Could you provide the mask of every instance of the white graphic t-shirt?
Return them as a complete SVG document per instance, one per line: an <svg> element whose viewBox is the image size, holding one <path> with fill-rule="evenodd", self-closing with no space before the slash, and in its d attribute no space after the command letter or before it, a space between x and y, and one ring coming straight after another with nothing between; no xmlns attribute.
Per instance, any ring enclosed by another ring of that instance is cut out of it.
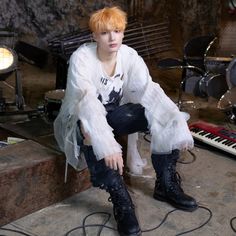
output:
<svg viewBox="0 0 236 236"><path fill-rule="evenodd" d="M101 64L100 66L100 70L101 74L100 79L100 87L98 91L98 98L106 108L108 111L115 107L119 105L122 96L123 76L120 57L118 52L116 66L114 75L112 76L108 76L104 70L103 70Z"/></svg>

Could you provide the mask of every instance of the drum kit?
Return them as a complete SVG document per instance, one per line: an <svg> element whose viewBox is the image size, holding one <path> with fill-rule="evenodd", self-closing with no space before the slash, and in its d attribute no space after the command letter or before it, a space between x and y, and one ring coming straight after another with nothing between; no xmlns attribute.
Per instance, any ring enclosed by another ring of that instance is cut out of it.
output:
<svg viewBox="0 0 236 236"><path fill-rule="evenodd" d="M217 108L224 112L230 120L231 122L236 123L236 58L232 57L208 56L209 52L217 38L212 36L200 36L192 39L184 45L184 54L183 59L171 58L166 58L157 62L157 67L161 69L182 69L182 79L179 88L179 97L177 103L178 107L182 109L184 104L193 104L195 101L183 101L182 96L183 92L191 94L197 97L206 98L213 98L218 101ZM190 105L195 109L197 107Z"/></svg>
<svg viewBox="0 0 236 236"><path fill-rule="evenodd" d="M206 59L210 60L206 63L207 73L203 73L201 76L193 75L186 80L185 89L187 89L187 92L190 92L196 96L203 97L212 97L218 100L217 104L217 108L226 114L230 121L231 122L236 124L236 58L226 58L214 57L210 57ZM192 86L189 84L192 83Z"/></svg>
<svg viewBox="0 0 236 236"><path fill-rule="evenodd" d="M179 98L177 103L180 108L182 101L182 90L186 93L192 94L197 97L206 98L212 97L216 99L220 99L223 94L228 90L228 85L225 76L226 64L224 69L224 73L219 73L219 69L218 66L220 62L219 61L213 66L209 68L207 64L205 64L205 70L195 65L192 65L183 61L179 59L173 58L166 58L158 62L158 68L165 69L183 69L183 73L182 80L180 84L179 93ZM230 58L226 60L232 60L232 58ZM229 65L229 61L227 62Z"/></svg>
<svg viewBox="0 0 236 236"><path fill-rule="evenodd" d="M182 90L187 93L190 93L198 97L207 98L211 97L218 100L217 108L226 114L226 115L232 123L236 123L236 58L214 58L212 57L207 59L210 60L205 64L206 66L207 72L205 72L199 68L189 65L183 65L182 61L178 59L170 58L164 59L159 63L158 67L161 68L168 67L168 69L178 68L190 70L186 76L181 82L180 89L178 105L181 105L181 98Z"/></svg>

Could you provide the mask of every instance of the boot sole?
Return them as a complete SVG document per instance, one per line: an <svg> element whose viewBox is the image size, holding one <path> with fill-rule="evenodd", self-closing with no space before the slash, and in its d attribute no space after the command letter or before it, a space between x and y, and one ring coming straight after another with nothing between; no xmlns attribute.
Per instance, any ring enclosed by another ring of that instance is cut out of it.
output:
<svg viewBox="0 0 236 236"><path fill-rule="evenodd" d="M170 204L174 207L178 209L184 210L185 211L192 212L196 210L197 208L198 210L198 205L195 206L190 208L188 207L184 207L186 206L179 205L172 201L158 195L153 195L154 199L164 202L166 202Z"/></svg>
<svg viewBox="0 0 236 236"><path fill-rule="evenodd" d="M141 230L135 233L129 234L120 233L119 231L120 236L141 236L142 234Z"/></svg>

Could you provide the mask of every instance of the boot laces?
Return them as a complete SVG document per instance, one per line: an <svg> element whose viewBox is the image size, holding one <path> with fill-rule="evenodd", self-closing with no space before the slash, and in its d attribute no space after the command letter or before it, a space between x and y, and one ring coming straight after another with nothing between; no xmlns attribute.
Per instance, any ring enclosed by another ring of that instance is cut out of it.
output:
<svg viewBox="0 0 236 236"><path fill-rule="evenodd" d="M131 199L130 198L126 189L123 189L122 187L118 189L111 189L113 190L109 191L110 193L110 197L108 199L109 202L112 202L115 208L123 211L124 212L128 212L132 209L134 209L134 206Z"/></svg>
<svg viewBox="0 0 236 236"><path fill-rule="evenodd" d="M169 172L170 170L170 175L167 181L169 182L170 189L176 193L183 192L183 188L182 190L181 185L182 180L180 175L171 164L168 168Z"/></svg>

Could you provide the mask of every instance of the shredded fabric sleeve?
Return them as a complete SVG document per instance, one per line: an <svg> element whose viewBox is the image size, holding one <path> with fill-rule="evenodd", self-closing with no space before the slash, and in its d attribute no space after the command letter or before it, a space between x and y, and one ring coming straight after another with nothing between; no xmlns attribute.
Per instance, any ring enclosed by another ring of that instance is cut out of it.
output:
<svg viewBox="0 0 236 236"><path fill-rule="evenodd" d="M131 101L135 103L139 103L145 107L145 114L149 124L149 128L152 136L151 145L151 149L153 153L170 153L174 149L188 149L193 148L193 139L188 127L185 117L179 110L178 108L172 101L164 92L158 84L152 81L147 67L141 57L136 56L136 60L133 60L133 66L130 72L129 76L128 89L126 92L127 96L129 96Z"/></svg>

